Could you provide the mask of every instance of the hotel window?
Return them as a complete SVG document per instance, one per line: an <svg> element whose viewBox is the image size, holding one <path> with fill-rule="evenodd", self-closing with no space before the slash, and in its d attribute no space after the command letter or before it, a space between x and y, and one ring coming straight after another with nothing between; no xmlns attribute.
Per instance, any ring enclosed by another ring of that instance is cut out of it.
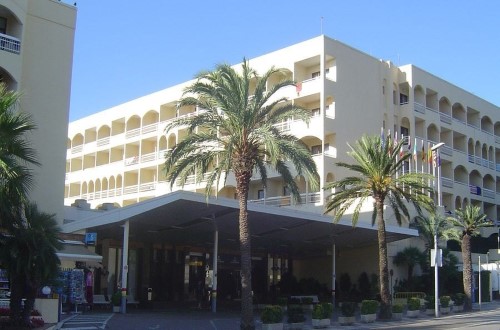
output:
<svg viewBox="0 0 500 330"><path fill-rule="evenodd" d="M400 92L400 102L401 106L403 104L408 104L408 95L402 94Z"/></svg>
<svg viewBox="0 0 500 330"><path fill-rule="evenodd" d="M0 33L2 34L6 34L6 30L7 20L5 17L0 17Z"/></svg>
<svg viewBox="0 0 500 330"><path fill-rule="evenodd" d="M312 79L319 78L320 76L320 71L316 71L318 72L313 72L312 75Z"/></svg>
<svg viewBox="0 0 500 330"><path fill-rule="evenodd" d="M283 196L290 196L290 191L289 187L285 186L283 188Z"/></svg>
<svg viewBox="0 0 500 330"><path fill-rule="evenodd" d="M264 199L265 198L264 194L264 190L263 189L259 189L261 190L258 190L257 195L258 195L257 197L260 201L260 199Z"/></svg>
<svg viewBox="0 0 500 330"><path fill-rule="evenodd" d="M311 147L311 154L313 155L317 155L322 153L322 146L320 145L316 145Z"/></svg>
<svg viewBox="0 0 500 330"><path fill-rule="evenodd" d="M316 108L311 110L311 115L312 117L316 117L320 116L320 108Z"/></svg>

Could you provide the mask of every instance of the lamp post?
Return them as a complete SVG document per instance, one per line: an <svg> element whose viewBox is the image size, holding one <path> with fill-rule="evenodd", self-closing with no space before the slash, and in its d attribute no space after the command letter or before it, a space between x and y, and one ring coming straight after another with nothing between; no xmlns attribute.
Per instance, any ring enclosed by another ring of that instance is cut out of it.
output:
<svg viewBox="0 0 500 330"><path fill-rule="evenodd" d="M441 182L441 168L439 150L445 144L441 142L433 146L431 149L435 163L434 162L434 167L437 167L437 189L438 211L441 213L438 215L442 216L442 205ZM435 318L439 317L439 288L438 269L439 265L438 242L438 237L437 228L434 228L434 248L435 252L434 256L435 280Z"/></svg>

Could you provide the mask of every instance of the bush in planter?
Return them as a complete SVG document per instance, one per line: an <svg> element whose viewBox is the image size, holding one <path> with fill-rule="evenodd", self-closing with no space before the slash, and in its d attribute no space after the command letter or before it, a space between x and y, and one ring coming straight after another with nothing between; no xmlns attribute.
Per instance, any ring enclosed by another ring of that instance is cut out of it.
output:
<svg viewBox="0 0 500 330"><path fill-rule="evenodd" d="M464 304L466 295L463 293L456 293L453 297L454 305L456 306L460 306Z"/></svg>
<svg viewBox="0 0 500 330"><path fill-rule="evenodd" d="M111 299L111 303L112 301L113 306L120 306L121 304L122 295L120 291L116 291L112 296Z"/></svg>
<svg viewBox="0 0 500 330"><path fill-rule="evenodd" d="M267 305L263 310L261 314L261 320L263 324L269 324L282 323L283 319L283 312L280 306L274 305Z"/></svg>
<svg viewBox="0 0 500 330"><path fill-rule="evenodd" d="M435 308L435 298L434 296L430 296L426 298L425 307L430 310L430 309L434 310Z"/></svg>
<svg viewBox="0 0 500 330"><path fill-rule="evenodd" d="M364 315L372 314L376 314L376 313L378 306L378 302L374 300L363 300L361 304L361 314Z"/></svg>
<svg viewBox="0 0 500 330"><path fill-rule="evenodd" d="M312 315L312 319L323 319L323 304L316 304L313 308Z"/></svg>
<svg viewBox="0 0 500 330"><path fill-rule="evenodd" d="M404 309L403 305L399 304L394 304L392 307L392 315L394 320L402 320L402 316L403 310Z"/></svg>
<svg viewBox="0 0 500 330"><path fill-rule="evenodd" d="M378 302L374 300L363 300L361 304L361 321L365 323L370 323L375 321L376 319L376 314L378 306Z"/></svg>
<svg viewBox="0 0 500 330"><path fill-rule="evenodd" d="M408 310L413 311L421 310L420 309L421 303L420 299L415 297L410 297L412 298L408 298Z"/></svg>
<svg viewBox="0 0 500 330"><path fill-rule="evenodd" d="M355 313L356 305L356 303L352 302L343 302L341 308L341 312L343 316L348 317L353 317Z"/></svg>
<svg viewBox="0 0 500 330"><path fill-rule="evenodd" d="M309 305L313 304L313 298L309 297L305 297L301 299L301 303L305 305Z"/></svg>
<svg viewBox="0 0 500 330"><path fill-rule="evenodd" d="M449 307L450 301L451 301L451 297L449 296L441 296L440 299L440 306L443 307Z"/></svg>

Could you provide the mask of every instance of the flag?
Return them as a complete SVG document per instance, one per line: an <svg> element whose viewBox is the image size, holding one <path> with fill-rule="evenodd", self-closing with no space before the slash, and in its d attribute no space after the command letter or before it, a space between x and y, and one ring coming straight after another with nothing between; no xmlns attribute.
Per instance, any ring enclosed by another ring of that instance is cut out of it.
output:
<svg viewBox="0 0 500 330"><path fill-rule="evenodd" d="M417 160L417 140L415 137L414 144L413 156L415 163Z"/></svg>
<svg viewBox="0 0 500 330"><path fill-rule="evenodd" d="M391 132L389 128L388 133L388 149L389 153L392 153L392 147L391 136Z"/></svg>
<svg viewBox="0 0 500 330"><path fill-rule="evenodd" d="M430 143L428 143L428 163L431 164L432 162L432 153Z"/></svg>
<svg viewBox="0 0 500 330"><path fill-rule="evenodd" d="M421 159L423 163L425 161L425 157L426 155L424 146L424 142L422 139L422 152Z"/></svg>
<svg viewBox="0 0 500 330"><path fill-rule="evenodd" d="M385 145L384 129L385 128L381 127L381 137L380 135L381 141L381 145L383 149Z"/></svg>
<svg viewBox="0 0 500 330"><path fill-rule="evenodd" d="M404 153L404 142L403 144L402 142L400 149L400 158L403 157ZM401 141L403 142L404 140L404 136L405 135L401 134Z"/></svg>

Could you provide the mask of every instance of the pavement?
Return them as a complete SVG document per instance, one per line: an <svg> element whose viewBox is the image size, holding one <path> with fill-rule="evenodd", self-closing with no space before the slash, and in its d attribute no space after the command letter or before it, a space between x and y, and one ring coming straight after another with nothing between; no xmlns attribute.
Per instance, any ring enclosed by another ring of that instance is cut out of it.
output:
<svg viewBox="0 0 500 330"><path fill-rule="evenodd" d="M82 330L91 329L133 330L239 330L240 317L238 309L223 310L213 313L207 309L185 308L179 308L171 307L166 310L127 309L127 314L115 313L109 311L95 311L87 312L80 318L87 321L78 325L73 316L67 316L66 325L64 321L53 325L46 325L43 329L51 330L64 329ZM340 326L337 321L338 316L334 313L332 324L328 329L380 329L389 328L393 329L419 325L424 328L426 323L431 321L435 323L440 321L432 316L428 316L423 313L416 319L404 316L402 321L379 321L369 324L361 323L358 315L357 322L351 326ZM500 301L495 301L488 303L483 303L480 311L500 310ZM261 329L262 325L259 318L260 311L254 310L256 329ZM310 316L306 314L306 321L302 329L306 330L313 329ZM105 319L107 323L99 325L88 321L92 316L96 319ZM442 317L443 321L458 314L451 313L450 315ZM473 311L479 311L479 306L475 303ZM285 323L283 329L290 329L289 325ZM73 322L67 322L70 318Z"/></svg>

